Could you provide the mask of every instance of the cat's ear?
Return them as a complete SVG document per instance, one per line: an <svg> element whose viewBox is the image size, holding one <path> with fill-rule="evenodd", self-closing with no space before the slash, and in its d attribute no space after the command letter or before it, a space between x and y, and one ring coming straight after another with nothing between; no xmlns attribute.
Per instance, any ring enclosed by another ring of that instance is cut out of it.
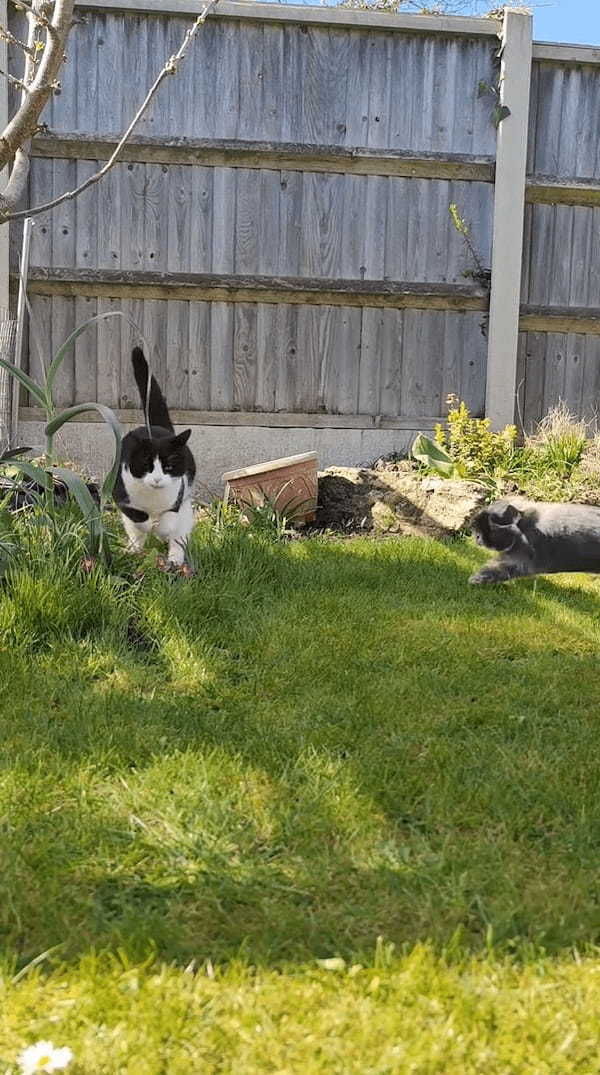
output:
<svg viewBox="0 0 600 1075"><path fill-rule="evenodd" d="M522 516L521 512L514 504L499 502L497 505L492 507L489 512L490 523L496 527L504 527L516 524Z"/></svg>
<svg viewBox="0 0 600 1075"><path fill-rule="evenodd" d="M173 438L173 444L174 444L182 448L188 441L192 431L191 429L188 429L177 435Z"/></svg>
<svg viewBox="0 0 600 1075"><path fill-rule="evenodd" d="M490 508L488 517L490 541L495 549L502 552L507 551L514 547L515 541L519 538L520 532L517 525L522 516L521 512L515 505L504 502L499 502Z"/></svg>

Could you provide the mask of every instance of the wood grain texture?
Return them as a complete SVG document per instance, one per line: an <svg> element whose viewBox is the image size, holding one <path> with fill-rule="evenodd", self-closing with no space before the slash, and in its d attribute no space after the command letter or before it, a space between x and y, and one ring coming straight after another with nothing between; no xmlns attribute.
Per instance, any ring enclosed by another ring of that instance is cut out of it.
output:
<svg viewBox="0 0 600 1075"><path fill-rule="evenodd" d="M211 398L211 305L207 303L190 303L188 321L189 332L188 375L188 404L189 408L209 409Z"/></svg>
<svg viewBox="0 0 600 1075"><path fill-rule="evenodd" d="M381 370L382 360L388 356L388 352L384 351L383 344L384 324L386 312L380 309L366 307L362 310L358 396L357 412L377 415L381 413L380 397L381 393Z"/></svg>
<svg viewBox="0 0 600 1075"><path fill-rule="evenodd" d="M600 395L600 335L595 336L589 335L584 338L582 346L583 350L583 371L580 414L586 420L591 423L595 433L600 432L600 409L599 405Z"/></svg>
<svg viewBox="0 0 600 1075"><path fill-rule="evenodd" d="M519 339L519 358L517 370L517 415L525 432L532 432L542 417L544 402L544 386L547 336L543 333L521 332Z"/></svg>
<svg viewBox="0 0 600 1075"><path fill-rule="evenodd" d="M192 193L192 185L193 173L191 169L180 166L176 166L169 169L167 173L168 195L166 199L167 211L166 234L166 267L168 271L191 271L191 249L192 237L196 232L196 222L193 216ZM164 202L161 208L164 215L165 207Z"/></svg>
<svg viewBox="0 0 600 1075"><path fill-rule="evenodd" d="M52 359L52 307L53 299L49 297L32 295L30 299L31 311L29 318L28 351L24 365L26 370L36 383L40 385L44 383L45 374Z"/></svg>
<svg viewBox="0 0 600 1075"><path fill-rule="evenodd" d="M256 385L253 403L257 410L272 412L276 407L278 368L283 356L279 353L278 344L278 306L274 304L257 304L256 309Z"/></svg>
<svg viewBox="0 0 600 1075"><path fill-rule="evenodd" d="M121 343L123 331L122 321L118 315L101 320L87 330L86 335L92 342L96 340L97 352L97 394L95 398L106 402L113 408L121 405L121 371L123 356ZM118 300L107 298L98 298L97 313L119 313L121 304Z"/></svg>
<svg viewBox="0 0 600 1075"><path fill-rule="evenodd" d="M189 381L190 351L189 322L190 304L183 302L168 302L166 306L167 332L166 339L166 379L163 385L169 407L186 408L189 404Z"/></svg>
<svg viewBox="0 0 600 1075"><path fill-rule="evenodd" d="M438 413L442 408L442 367L439 360L432 360L433 356L440 354L441 350L440 344L444 337L444 313L424 313L420 311L408 310L403 314L402 377L400 399L401 413ZM423 361L423 355L432 356L428 362Z"/></svg>
<svg viewBox="0 0 600 1075"><path fill-rule="evenodd" d="M284 412L292 410L296 392L296 384L299 375L298 360L298 307L282 305L277 306L273 329L273 339L272 344L278 362L275 401L275 410Z"/></svg>
<svg viewBox="0 0 600 1075"><path fill-rule="evenodd" d="M333 326L332 337L322 378L322 397L324 409L330 413L356 413L358 409L362 310L355 308L336 308L332 315Z"/></svg>
<svg viewBox="0 0 600 1075"><path fill-rule="evenodd" d="M232 373L233 395L233 408L246 411L255 405L257 382L257 305L243 303L235 306L233 313L233 366Z"/></svg>
<svg viewBox="0 0 600 1075"><path fill-rule="evenodd" d="M379 391L377 404L377 413L384 415L398 415L403 413L405 402L403 398L403 385L404 357L403 348L405 325L404 314L392 309L382 311L380 334L380 355L372 353L372 357L379 366ZM411 361L413 356L409 356L407 360L409 375L414 368ZM365 362L362 372L364 376L367 371Z"/></svg>
<svg viewBox="0 0 600 1075"><path fill-rule="evenodd" d="M175 426L198 425L213 425L233 428L243 426L273 428L340 429L393 429L424 430L433 429L435 423L443 420L438 416L408 416L397 418L387 416L355 415L333 415L306 413L272 413L186 410L182 411L173 410L172 417ZM144 420L140 409L120 409L115 412L120 421L129 425L138 425ZM43 421L43 412L39 407L20 407L21 421ZM104 419L92 412L81 415L80 421L85 424L97 424Z"/></svg>
<svg viewBox="0 0 600 1075"><path fill-rule="evenodd" d="M146 342L145 352L149 364L160 385L164 386L167 382L167 310L164 301L148 299L144 302L143 307L142 321L143 335Z"/></svg>
<svg viewBox="0 0 600 1075"><path fill-rule="evenodd" d="M189 267L191 272L207 272L213 264L214 169L205 168L191 169L190 203L189 207L190 241Z"/></svg>
<svg viewBox="0 0 600 1075"><path fill-rule="evenodd" d="M233 382L234 315L233 307L226 302L213 302L211 306L210 329L210 405L213 410L233 410L234 395Z"/></svg>
<svg viewBox="0 0 600 1075"><path fill-rule="evenodd" d="M278 301L302 305L381 306L394 308L483 310L487 308L487 301L481 289L470 285L429 283L382 280L351 280L321 277L270 277L217 274L168 274L149 272L99 270L93 271L66 268L46 269L38 266L32 269L30 275L31 293L65 295L105 295L147 299L204 300L235 302Z"/></svg>
<svg viewBox="0 0 600 1075"><path fill-rule="evenodd" d="M343 146L288 141L254 141L244 138L215 138L173 137L169 134L162 137L147 135L132 135L119 154L119 160L156 164L264 169L301 169L306 172L327 172L335 174L376 175L397 175L411 178L460 179L493 183L494 173L493 157L488 155L419 152L398 148L371 148L360 143ZM99 129L97 134L88 136L71 132L41 134L33 140L32 156L37 159L53 158L106 160L113 154L117 141Z"/></svg>
<svg viewBox="0 0 600 1075"><path fill-rule="evenodd" d="M101 394L104 387L102 376L98 376L98 343L97 328L91 326L76 339L74 346L74 402L78 403L93 401L100 398L105 398ZM75 327L79 327L98 313L98 303L96 299L90 298L75 298ZM118 352L113 358L119 363L120 357ZM106 361L103 353L101 354L102 362Z"/></svg>
<svg viewBox="0 0 600 1075"><path fill-rule="evenodd" d="M600 149L600 132L596 121L600 104L600 66L586 66L540 61L533 64L537 72L531 106L535 113L535 143L530 158L530 171L562 178L571 176L598 180L598 156Z"/></svg>
<svg viewBox="0 0 600 1075"><path fill-rule="evenodd" d="M120 393L119 406L126 409L140 406L139 394L135 382L131 362L131 353L134 346L141 346L145 353L149 353L149 345L144 336L144 302L140 300L119 299L119 307L123 314L121 329L121 342L119 383Z"/></svg>
<svg viewBox="0 0 600 1075"><path fill-rule="evenodd" d="M71 298L56 297L51 300L51 318L50 355L54 357L75 328L75 300ZM75 396L75 368L73 348L70 348L63 361L55 382L53 395L55 404L62 407L71 403Z"/></svg>
<svg viewBox="0 0 600 1075"><path fill-rule="evenodd" d="M533 332L567 333L572 332L589 335L600 335L600 307L594 308L559 307L546 307L522 306L519 322L521 330Z"/></svg>

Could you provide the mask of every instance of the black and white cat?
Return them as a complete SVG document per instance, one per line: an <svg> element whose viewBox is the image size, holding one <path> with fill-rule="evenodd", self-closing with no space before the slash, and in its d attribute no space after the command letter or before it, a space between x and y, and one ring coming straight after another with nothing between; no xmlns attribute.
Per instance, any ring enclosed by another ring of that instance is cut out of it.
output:
<svg viewBox="0 0 600 1075"><path fill-rule="evenodd" d="M148 393L149 367L141 348L134 348L131 357L135 379L141 398L146 424L131 431L123 438L120 465L113 495L121 514L131 551L141 552L149 533L153 532L168 542L168 564L180 566L184 564L187 543L194 521L191 497L196 471L195 460L187 444L191 430L176 434L162 393L154 377L150 377L150 389Z"/></svg>
<svg viewBox="0 0 600 1075"><path fill-rule="evenodd" d="M478 544L501 553L499 558L485 565L468 580L474 584L501 583L515 578L547 574L579 572L600 573L600 507L568 503L544 503L515 500L515 502L497 501L478 514L472 522L472 531Z"/></svg>

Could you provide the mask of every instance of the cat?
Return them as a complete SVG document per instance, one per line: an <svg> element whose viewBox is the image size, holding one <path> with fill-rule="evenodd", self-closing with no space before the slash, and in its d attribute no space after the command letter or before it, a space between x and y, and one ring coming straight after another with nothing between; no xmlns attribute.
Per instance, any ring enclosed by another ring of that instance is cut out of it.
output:
<svg viewBox="0 0 600 1075"><path fill-rule="evenodd" d="M142 350L136 346L131 356L134 375L142 403L146 424L127 433L122 442L120 464L113 495L121 514L131 551L141 552L151 531L168 542L167 567L184 567L187 545L194 521L191 497L196 471L194 456L187 445L191 428L176 435L165 399L154 377L150 375L150 389L148 393L149 366Z"/></svg>
<svg viewBox="0 0 600 1075"><path fill-rule="evenodd" d="M499 500L493 503L475 517L472 523L472 532L478 544L500 552L500 558L486 564L468 580L473 584L505 582L510 579L544 574L581 572L600 573L600 507L566 503L543 503Z"/></svg>

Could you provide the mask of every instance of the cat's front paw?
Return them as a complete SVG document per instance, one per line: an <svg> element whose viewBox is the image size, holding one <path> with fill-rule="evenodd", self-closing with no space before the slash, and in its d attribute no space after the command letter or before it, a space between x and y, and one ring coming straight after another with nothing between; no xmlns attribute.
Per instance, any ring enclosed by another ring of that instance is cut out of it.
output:
<svg viewBox="0 0 600 1075"><path fill-rule="evenodd" d="M178 567L178 572L183 578L190 579L194 577L195 573L194 569L189 564L185 562Z"/></svg>
<svg viewBox="0 0 600 1075"><path fill-rule="evenodd" d="M163 556L158 556L156 562L158 570L173 575L177 575L183 578L191 579L195 573L192 567L187 562L179 562Z"/></svg>
<svg viewBox="0 0 600 1075"><path fill-rule="evenodd" d="M468 580L470 584L498 584L506 581L510 577L494 567L484 567L471 576Z"/></svg>

